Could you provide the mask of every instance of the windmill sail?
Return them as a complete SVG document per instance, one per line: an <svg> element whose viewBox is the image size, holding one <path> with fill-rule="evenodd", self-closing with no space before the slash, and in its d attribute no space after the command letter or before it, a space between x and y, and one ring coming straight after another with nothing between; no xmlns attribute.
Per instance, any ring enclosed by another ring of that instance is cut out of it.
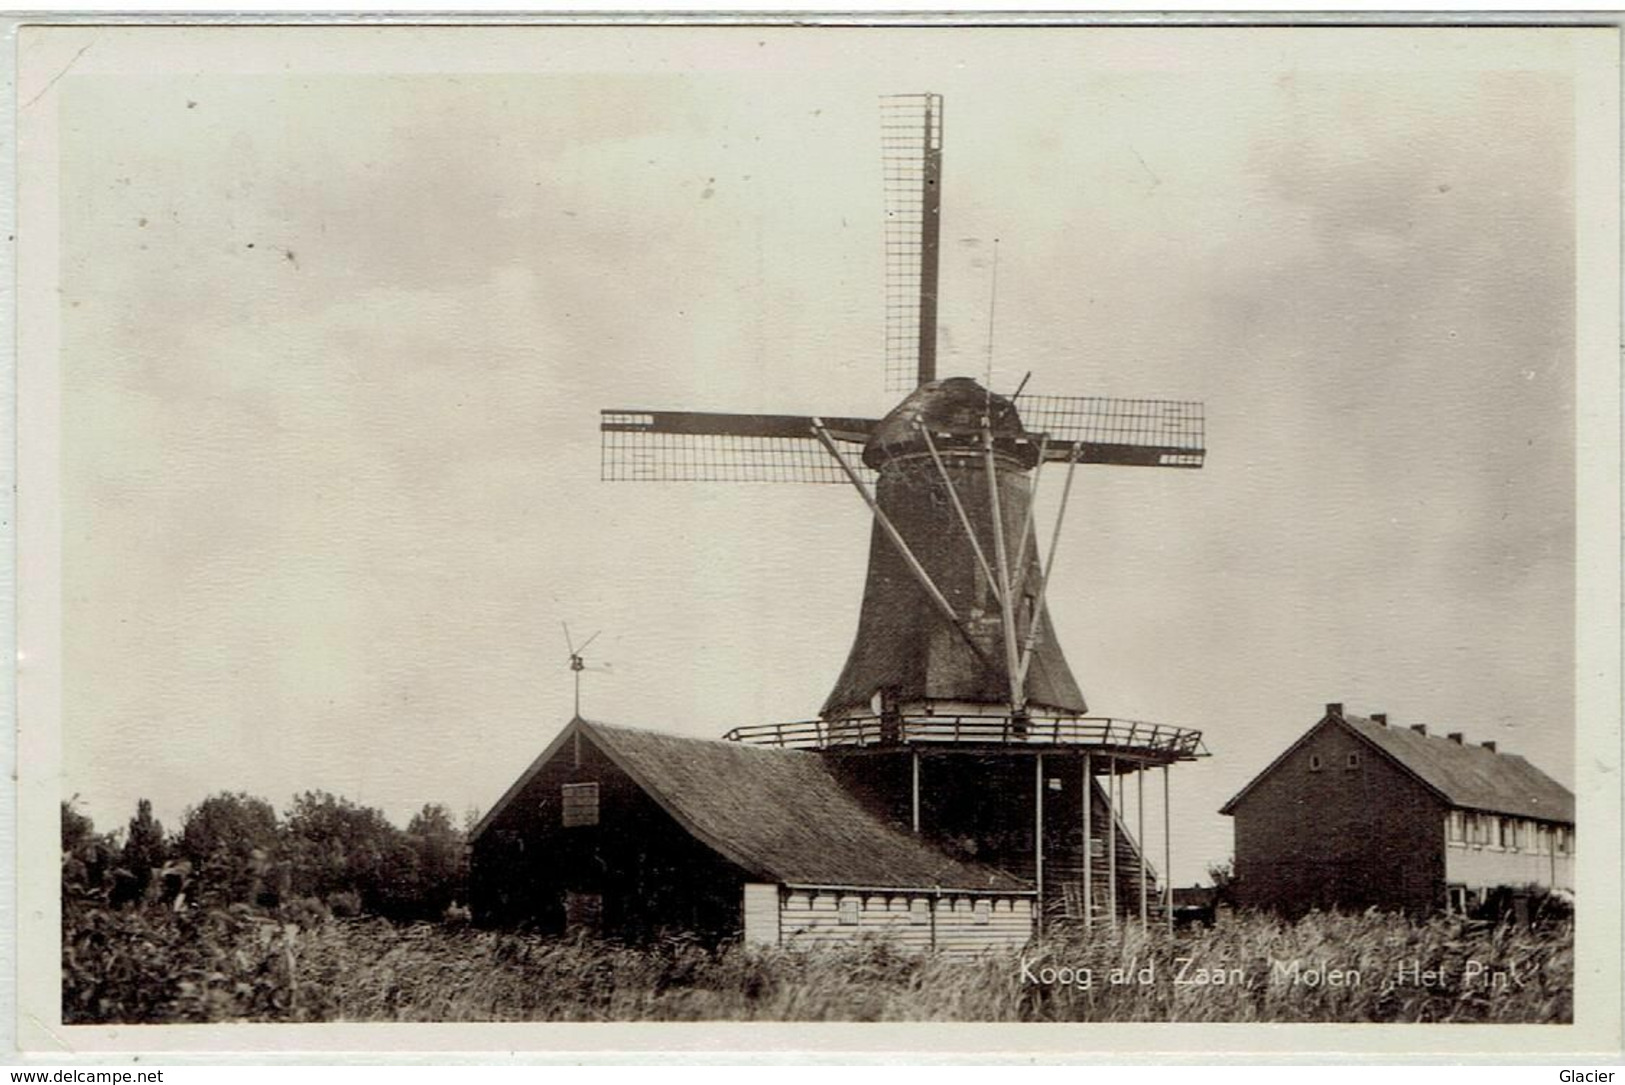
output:
<svg viewBox="0 0 1625 1085"><path fill-rule="evenodd" d="M601 478L606 481L640 481L848 483L848 477L817 439L813 419L807 416L731 414L707 412L617 410L601 412ZM822 418L827 434L834 440L862 444L877 423L867 418Z"/></svg>
<svg viewBox="0 0 1625 1085"><path fill-rule="evenodd" d="M1030 434L1047 434L1046 460L1120 465L1201 468L1205 459L1205 410L1201 402L1099 397L1023 396L1017 402L1021 418Z"/></svg>
<svg viewBox="0 0 1625 1085"><path fill-rule="evenodd" d="M885 390L907 391L936 378L936 340L941 189L943 100L940 94L891 95L882 99L882 157L885 210Z"/></svg>

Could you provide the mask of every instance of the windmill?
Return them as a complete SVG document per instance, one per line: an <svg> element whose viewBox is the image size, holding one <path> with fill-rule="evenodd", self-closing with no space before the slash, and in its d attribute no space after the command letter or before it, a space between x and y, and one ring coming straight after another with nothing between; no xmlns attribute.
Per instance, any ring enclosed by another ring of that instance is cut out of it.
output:
<svg viewBox="0 0 1625 1085"><path fill-rule="evenodd" d="M840 483L852 485L873 514L869 563L855 642L817 721L735 729L730 739L870 755L860 773L871 782L897 772L906 777L913 831L922 828L921 754L932 755L939 775L959 777L947 790L989 787L983 768L993 753L1037 755L1032 800L1038 821L1030 869L1044 893L1044 794L1057 782L1045 775L1045 753L1079 758L1085 795L1095 793L1094 773L1103 768L1109 779L1201 755L1200 732L1089 716L1085 699L1054 635L1045 599L1077 466L1200 468L1205 458L1203 406L1185 401L1039 395L1000 395L967 377L938 377L936 341L943 164L943 101L936 93L884 97L881 116L885 213L885 374L888 390L908 393L883 419L616 409L601 412L601 473L603 480ZM1063 490L1047 551L1039 551L1034 499L1045 466L1065 467ZM1107 802L1109 915L1117 915L1116 802ZM1079 861L1086 922L1094 918L1092 862L1087 845ZM1095 801L1077 803L1086 841L1094 839ZM941 759L948 753L973 754L969 770ZM1147 877L1142 850L1139 888L1144 919ZM937 825L938 835L965 827Z"/></svg>
<svg viewBox="0 0 1625 1085"><path fill-rule="evenodd" d="M608 664L589 667L585 661L585 651L600 635L602 631L596 631L578 647L574 645L567 623L561 622L568 650L567 661L573 677L574 685L574 718L581 718L581 675L588 671L607 673L611 670Z"/></svg>

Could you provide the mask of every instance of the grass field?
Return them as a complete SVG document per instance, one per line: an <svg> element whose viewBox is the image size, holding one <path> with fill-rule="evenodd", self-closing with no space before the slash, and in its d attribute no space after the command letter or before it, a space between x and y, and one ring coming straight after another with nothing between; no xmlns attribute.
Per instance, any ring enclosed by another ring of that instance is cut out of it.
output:
<svg viewBox="0 0 1625 1085"><path fill-rule="evenodd" d="M877 1021L882 1020L1320 1022L1330 1021L1566 1023L1573 1019L1573 926L1565 921L1530 929L1443 918L1419 922L1388 914L1312 914L1294 924L1251 913L1228 916L1212 929L1177 934L1127 927L1083 937L1058 936L1017 953L965 959L907 955L880 941L812 952L730 946L717 951L677 940L640 948L438 924L394 925L379 919L334 919L314 911L270 916L239 907L178 915L160 908L69 908L64 916L63 1005L65 1022L336 1021L585 1021L640 1020Z"/></svg>

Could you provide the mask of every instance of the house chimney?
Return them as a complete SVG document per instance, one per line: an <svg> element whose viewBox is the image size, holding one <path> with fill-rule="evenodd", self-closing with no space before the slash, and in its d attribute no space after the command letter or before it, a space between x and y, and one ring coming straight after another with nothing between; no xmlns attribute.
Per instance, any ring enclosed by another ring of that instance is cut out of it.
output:
<svg viewBox="0 0 1625 1085"><path fill-rule="evenodd" d="M1327 703L1325 707L1326 715L1331 718L1341 720L1343 717L1343 703Z"/></svg>
<svg viewBox="0 0 1625 1085"><path fill-rule="evenodd" d="M1481 744L1483 748L1493 753L1498 749L1495 741L1483 741Z"/></svg>
<svg viewBox="0 0 1625 1085"><path fill-rule="evenodd" d="M1427 735L1427 729L1425 724L1415 724L1411 726L1411 730L1421 735Z"/></svg>
<svg viewBox="0 0 1625 1085"><path fill-rule="evenodd" d="M1373 713L1370 718L1374 722L1378 725L1384 727L1388 726L1388 717L1386 713Z"/></svg>
<svg viewBox="0 0 1625 1085"><path fill-rule="evenodd" d="M1464 740L1464 734L1461 732L1451 732L1447 734L1449 740L1457 744L1463 744Z"/></svg>

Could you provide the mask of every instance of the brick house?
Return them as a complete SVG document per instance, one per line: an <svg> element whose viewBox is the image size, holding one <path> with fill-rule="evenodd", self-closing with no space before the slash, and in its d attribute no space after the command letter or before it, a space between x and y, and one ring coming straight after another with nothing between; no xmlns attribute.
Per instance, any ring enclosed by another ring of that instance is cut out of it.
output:
<svg viewBox="0 0 1625 1085"><path fill-rule="evenodd" d="M1313 908L1400 908L1417 914L1445 907L1461 910L1496 887L1535 885L1573 890L1574 795L1519 755L1498 752L1493 742L1467 743L1460 732L1431 737L1424 726L1390 727L1384 714L1367 718L1345 714L1341 704L1327 704L1325 715L1219 810L1234 818L1237 903L1296 915Z"/></svg>

